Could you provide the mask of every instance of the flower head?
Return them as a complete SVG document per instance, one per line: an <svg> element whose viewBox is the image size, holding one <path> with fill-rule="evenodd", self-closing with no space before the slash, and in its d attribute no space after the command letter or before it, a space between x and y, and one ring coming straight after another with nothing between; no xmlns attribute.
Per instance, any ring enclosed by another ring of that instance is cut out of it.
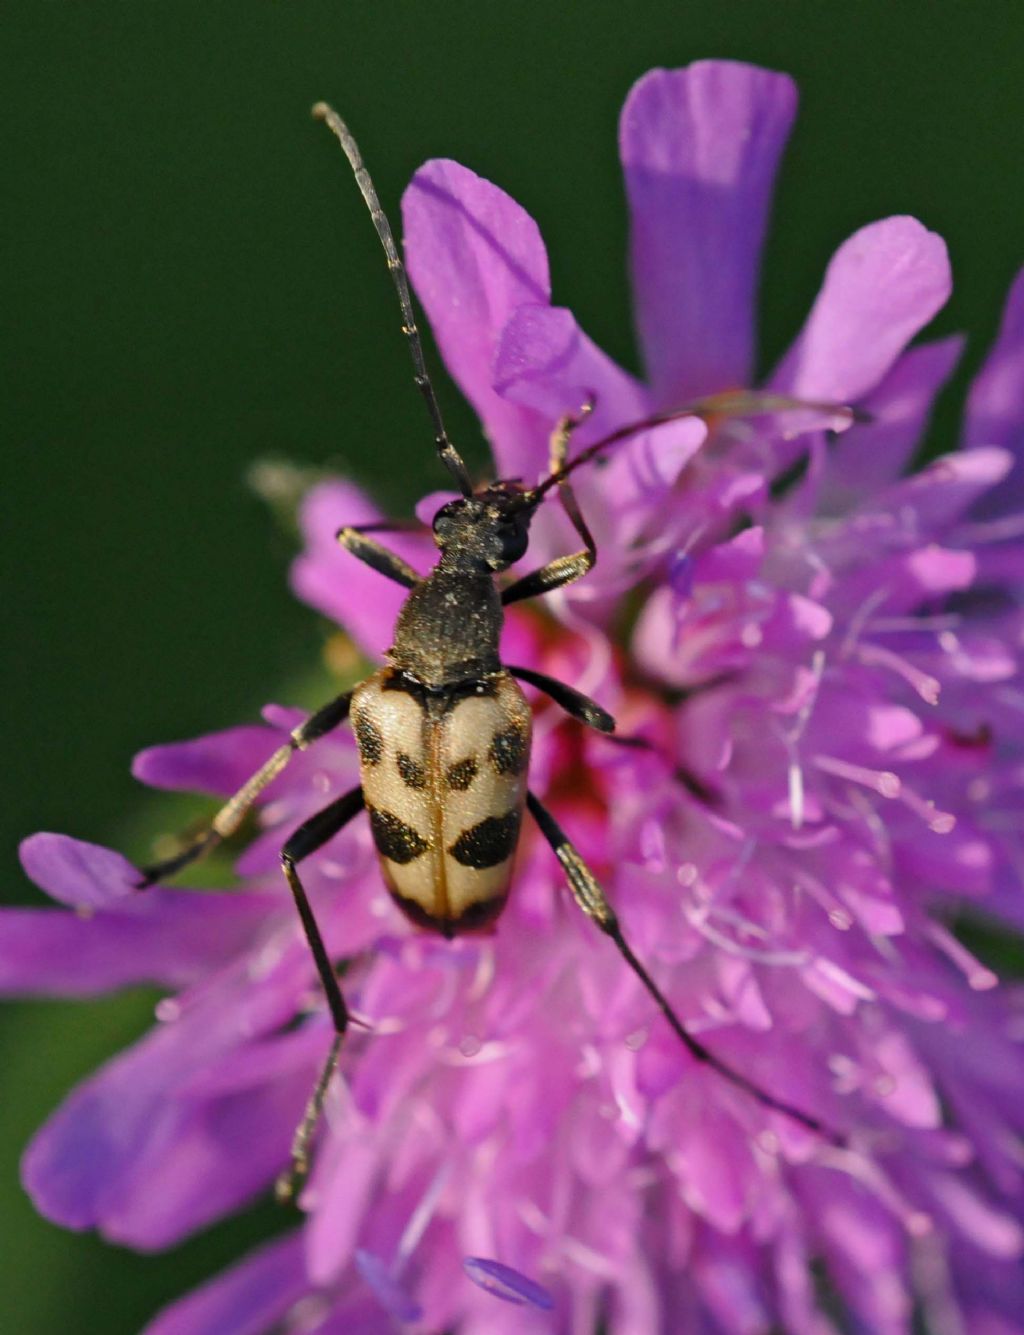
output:
<svg viewBox="0 0 1024 1335"><path fill-rule="evenodd" d="M864 1329L909 1332L915 1303L940 1330L1017 1331L1023 1309L1020 1000L956 939L946 921L966 904L1019 926L1022 774L1019 470L1012 471L1024 437L1024 279L1015 284L1000 337L970 395L963 446L918 470L911 464L959 341L910 343L948 296L945 246L914 219L896 217L862 228L834 256L806 325L764 386L775 394L860 407L863 418L838 435L824 409L678 421L635 437L573 477L601 556L591 577L506 622L505 655L593 694L643 746L618 746L538 704L531 782L602 879L632 945L691 1032L736 1070L838 1133L820 1136L690 1058L620 955L573 906L544 841L524 839L511 900L494 935L449 943L415 932L387 901L366 827L356 823L307 864L306 885L359 1026L348 1034L297 1228L155 1319L152 1332L460 1330L760 1331L832 1330L811 1263ZM164 1247L271 1186L330 1036L330 1026L276 857L295 825L358 782L355 744L337 732L298 757L263 794L259 834L237 863L243 887L220 893L133 889L138 874L115 854L53 834L27 840L23 861L36 883L71 908L8 912L0 968L7 989L88 993L145 980L167 988L153 1032L82 1085L36 1137L25 1158L25 1185L49 1217L142 1248ZM408 265L448 367L482 419L501 476L540 477L553 422L592 399L574 450L650 413L753 383L754 295L773 178L796 108L788 78L725 61L642 78L622 112L621 143L632 222L631 263L646 384L617 367L550 298L547 260L536 224L498 188L452 162L427 163L403 201ZM334 531L375 514L349 483L327 483L306 498L296 592L342 624L371 659L385 652L402 593L336 548ZM142 753L134 772L150 785L231 794L301 718L275 706L262 724ZM553 503L538 515L531 554L537 561L572 550L573 531ZM392 545L421 569L429 543L401 536Z"/></svg>

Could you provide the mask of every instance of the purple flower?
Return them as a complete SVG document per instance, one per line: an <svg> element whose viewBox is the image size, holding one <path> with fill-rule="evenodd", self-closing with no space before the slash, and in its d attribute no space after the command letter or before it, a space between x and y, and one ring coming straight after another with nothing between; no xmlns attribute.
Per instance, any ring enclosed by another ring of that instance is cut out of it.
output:
<svg viewBox="0 0 1024 1335"><path fill-rule="evenodd" d="M838 249L807 322L765 387L804 399L856 404L868 416L838 435L827 411L679 421L635 437L575 477L602 555L592 577L507 621L505 656L575 683L654 749L620 748L539 705L532 779L605 884L631 941L693 1033L750 1078L843 1135L842 1149L690 1060L618 953L571 905L549 848L531 836L521 846L513 896L493 936L443 942L410 929L386 898L366 827L357 823L308 864L308 889L355 1014L296 1229L155 1318L158 1335L419 1330L679 1332L832 1331L830 1291L862 1330L909 1332L915 1307L936 1331L1024 1331L1021 998L964 948L946 924L966 906L1020 927L1024 777L1021 449L1024 445L1024 277L1013 288L1001 334L969 396L963 447L918 470L912 461L960 341L910 343L949 295L944 244L909 217L866 226ZM5 913L0 975L9 991L86 994L145 980L167 989L153 1032L78 1088L25 1155L25 1186L48 1217L141 1248L163 1248L271 1187L330 1036L329 1020L276 858L288 831L357 781L355 746L338 733L300 756L263 794L259 834L238 862L241 890L132 892L136 872L115 854L56 835L35 835L22 849L28 874L66 907ZM783 75L714 61L642 78L622 113L621 143L632 221L631 262L647 385L615 366L551 299L546 256L535 223L500 190L452 162L427 163L403 201L408 265L449 369L482 418L501 476L540 476L552 423L590 397L596 405L572 449L654 411L751 383L759 254L775 171L795 110L795 89ZM335 546L334 531L373 512L347 482L317 487L303 508L306 549L293 575L298 594L343 624L370 658L385 651L401 594ZM265 723L142 753L134 772L149 785L230 794L301 717L274 706ZM571 551L572 531L555 505L537 519L533 555ZM405 537L394 544L414 566L426 561L428 543ZM625 644L616 633L639 595L640 612Z"/></svg>

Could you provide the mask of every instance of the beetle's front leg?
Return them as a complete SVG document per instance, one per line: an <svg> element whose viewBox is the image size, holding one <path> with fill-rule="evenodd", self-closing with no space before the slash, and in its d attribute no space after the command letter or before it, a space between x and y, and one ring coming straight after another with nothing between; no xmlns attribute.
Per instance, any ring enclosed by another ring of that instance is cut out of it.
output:
<svg viewBox="0 0 1024 1335"><path fill-rule="evenodd" d="M318 710L292 732L287 743L278 748L261 767L219 810L208 828L197 837L179 854L144 868L139 888L146 888L181 871L219 842L237 831L246 813L258 796L285 768L295 753L302 750L341 724L348 716L352 694L350 689Z"/></svg>
<svg viewBox="0 0 1024 1335"><path fill-rule="evenodd" d="M321 1114L328 1086L336 1065L341 1045L348 1023L348 1010L316 920L297 871L297 864L319 849L351 821L365 806L362 788L358 786L304 822L289 838L281 852L282 867L292 893L326 998L334 1026L334 1035L328 1054L293 1139L290 1169L277 1180L276 1193L279 1200L286 1202L293 1199L308 1173L310 1144Z"/></svg>
<svg viewBox="0 0 1024 1335"><path fill-rule="evenodd" d="M558 494L564 509L584 545L582 550L553 560L544 566L524 576L503 590L501 597L503 605L544 594L574 582L587 573L595 564L597 553L595 541L581 513L572 487L567 479L558 482ZM551 437L549 454L551 475L560 473L565 463L569 441L573 432L592 410L588 404L577 417L568 416L561 419Z"/></svg>
<svg viewBox="0 0 1024 1335"><path fill-rule="evenodd" d="M366 536L367 532L381 528L395 528L393 524L369 524L342 527L336 535L336 540L355 557L382 575L408 588L414 588L422 579L404 559L373 539Z"/></svg>

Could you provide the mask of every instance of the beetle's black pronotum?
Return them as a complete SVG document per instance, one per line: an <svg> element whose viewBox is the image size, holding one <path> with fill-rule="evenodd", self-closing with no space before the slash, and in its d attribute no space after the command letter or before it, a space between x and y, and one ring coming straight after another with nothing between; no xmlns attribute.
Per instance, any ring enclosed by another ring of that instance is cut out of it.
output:
<svg viewBox="0 0 1024 1335"><path fill-rule="evenodd" d="M795 401L768 395L725 394L624 427L567 459L568 445L580 415L563 417L552 434L550 474L534 488L504 480L475 491L464 462L448 438L426 368L401 257L354 140L336 112L319 103L313 113L329 125L348 157L386 253L420 390L430 414L437 451L461 495L436 513L432 529L440 554L435 568L424 578L362 529L342 527L337 538L352 555L410 590L399 615L386 664L363 683L315 712L218 812L207 830L176 857L146 869L144 886L181 870L217 841L235 833L252 802L294 756L350 717L359 751L361 784L304 822L284 843L281 859L333 1018L335 1036L292 1146L292 1168L279 1182L279 1195L291 1198L308 1171L310 1145L350 1015L297 868L365 808L385 879L394 901L414 922L448 937L492 923L506 902L524 809L528 809L563 867L575 901L617 948L690 1054L760 1102L834 1141L840 1139L809 1114L762 1089L718 1058L687 1031L632 948L601 888L557 822L527 786L531 736L531 714L517 679L542 690L575 719L608 734L615 728L610 715L575 689L529 669L502 664L498 646L505 605L556 590L584 576L596 559L596 547L570 486L571 472L629 434L684 415L774 411L796 406ZM550 490L558 496L582 543L579 551L560 557L500 588L494 580L527 552L531 518Z"/></svg>

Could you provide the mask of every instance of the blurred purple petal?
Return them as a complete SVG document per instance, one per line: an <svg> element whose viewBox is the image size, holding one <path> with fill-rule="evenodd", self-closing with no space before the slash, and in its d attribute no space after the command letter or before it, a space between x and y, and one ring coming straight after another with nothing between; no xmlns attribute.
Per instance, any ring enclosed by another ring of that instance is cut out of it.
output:
<svg viewBox="0 0 1024 1335"><path fill-rule="evenodd" d="M307 1234L307 1257L311 1277L319 1283L327 1284L335 1280L348 1263L356 1246L365 1211L379 1189L379 1177L383 1169L381 1150L370 1132L359 1136L350 1136L331 1147L326 1163L322 1162L317 1182L318 1209Z"/></svg>
<svg viewBox="0 0 1024 1335"><path fill-rule="evenodd" d="M150 747L138 753L132 762L132 774L136 779L153 787L202 793L226 797L236 791L265 761L282 740L280 734L269 728L254 725L233 728L181 742Z"/></svg>
<svg viewBox="0 0 1024 1335"><path fill-rule="evenodd" d="M631 213L631 264L638 325L648 374L658 404L671 407L692 397L751 383L755 333L754 306L762 245L779 157L788 137L796 107L796 88L787 76L729 61L702 61L682 70L653 70L636 83L625 103L620 124L620 148Z"/></svg>
<svg viewBox="0 0 1024 1335"><path fill-rule="evenodd" d="M965 514L979 497L988 493L1006 478L1013 464L1012 456L1006 450L995 447L977 447L941 456L881 495L877 500L878 507L906 515L912 513L921 529L942 532ZM865 512L870 513L874 506L870 501L865 504Z"/></svg>
<svg viewBox="0 0 1024 1335"><path fill-rule="evenodd" d="M1003 514L1021 509L1024 504L1024 398L1020 390L1024 379L1024 269L1012 283L1004 310L997 339L970 390L965 411L963 441L965 447L999 445L1011 450L1018 461L1013 476L996 498L990 498L977 512L984 515Z"/></svg>
<svg viewBox="0 0 1024 1335"><path fill-rule="evenodd" d="M818 500L822 510L839 513L852 507L860 499L895 481L909 464L925 430L937 394L951 374L962 351L963 339L955 336L909 349L896 363L878 387L863 400L863 407L871 421L855 424L833 442L831 463Z"/></svg>
<svg viewBox="0 0 1024 1335"><path fill-rule="evenodd" d="M160 1027L81 1085L37 1134L25 1153L22 1168L24 1184L40 1212L72 1229L97 1228L110 1238L144 1250L163 1248L264 1190L284 1164L289 1135L302 1109L325 1037L314 1032L273 1039L257 1086L232 1090L224 1072L239 1062L250 1065L238 1033L238 1016L211 1013L209 1005ZM192 1075L212 1062L220 1066L222 1091L189 1092Z"/></svg>
<svg viewBox="0 0 1024 1335"><path fill-rule="evenodd" d="M360 490L348 483L328 482L313 488L302 504L300 520L306 543L306 551L295 560L291 573L292 587L298 596L345 627L368 657L379 660L390 645L395 619L407 591L351 555L335 539L342 526L376 522L382 517ZM398 533L381 535L382 540L416 569L423 567L425 557L435 549L429 533L421 537Z"/></svg>
<svg viewBox="0 0 1024 1335"><path fill-rule="evenodd" d="M143 1335L261 1335L286 1317L292 1307L306 1293L308 1286L303 1264L301 1232L296 1231L259 1248L233 1267L164 1310L145 1327Z"/></svg>
<svg viewBox="0 0 1024 1335"><path fill-rule="evenodd" d="M21 842L19 853L22 865L28 877L55 899L79 909L99 909L138 894L141 873L116 852L103 847L59 834L43 832L30 836Z"/></svg>
<svg viewBox="0 0 1024 1335"><path fill-rule="evenodd" d="M271 894L234 892L204 893L155 887L118 902L116 909L86 916L56 909L6 909L0 912L0 993L84 997L143 983L174 987L187 986L251 947L265 934L268 914L283 902Z"/></svg>
<svg viewBox="0 0 1024 1335"><path fill-rule="evenodd" d="M945 242L912 217L896 216L865 226L843 243L830 262L821 289L805 326L771 379L772 388L798 397L854 404L879 384L913 336L923 328L946 302L952 286Z"/></svg>

